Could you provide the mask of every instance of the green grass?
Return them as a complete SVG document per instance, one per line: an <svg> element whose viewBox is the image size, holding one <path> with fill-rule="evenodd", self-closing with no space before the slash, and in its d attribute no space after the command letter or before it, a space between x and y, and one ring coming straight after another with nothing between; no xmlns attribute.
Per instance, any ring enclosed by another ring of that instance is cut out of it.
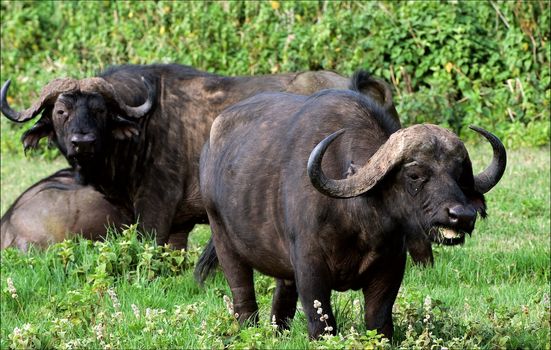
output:
<svg viewBox="0 0 551 350"><path fill-rule="evenodd" d="M62 157L57 158L53 161L45 161L37 156L20 157L11 153L2 153L0 172L0 177L1 199L0 203L1 213L3 214L21 193L32 184L62 168L68 167L67 163Z"/></svg>
<svg viewBox="0 0 551 350"><path fill-rule="evenodd" d="M308 343L304 313L298 311L289 332L277 336L268 321L274 282L270 277L256 275L256 284L261 320L260 326L240 329L226 308L222 297L231 293L220 272L201 289L193 280L192 266L210 233L207 226L198 226L191 236L191 248L189 253L173 252L152 245L152 241L139 242L133 229L99 244L78 240L58 244L43 252L32 251L26 256L12 249L2 252L1 277L1 349L11 346L53 348L81 347L148 348L339 348L363 348L376 345L409 348L427 348L445 346L452 348L549 348L549 271L550 197L549 148L510 151L508 168L500 184L487 195L489 218L478 223L473 235L463 247L435 247L435 267L427 270L409 264L394 310L395 336L390 345L365 329L360 311L354 300L364 300L359 292L333 293L333 303L341 335ZM34 158L26 160L8 157L2 158L2 210L30 183L64 165L63 161L48 162ZM491 157L489 147L475 146L470 149L476 171L482 170ZM13 299L6 284L9 277L17 290L17 298ZM109 297L108 288L115 290L120 307ZM132 304L139 310L139 318L134 315ZM104 326L98 339L98 325Z"/></svg>

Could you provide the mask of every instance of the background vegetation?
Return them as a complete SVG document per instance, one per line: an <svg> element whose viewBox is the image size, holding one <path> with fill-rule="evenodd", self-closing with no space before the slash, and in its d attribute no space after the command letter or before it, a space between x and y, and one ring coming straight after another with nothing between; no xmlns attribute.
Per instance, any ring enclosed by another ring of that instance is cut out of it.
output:
<svg viewBox="0 0 551 350"><path fill-rule="evenodd" d="M44 1L40 2L2 1L1 65L0 79L14 79L10 95L15 106L27 106L38 94L43 85L55 77L65 76L82 77L92 75L112 64L168 62L176 62L227 75L261 74L314 69L326 69L349 75L358 68L365 68L386 79L394 85L396 104L404 124L431 122L450 127L461 134L468 124L475 123L497 133L509 147L547 144L549 139L550 47L549 43L550 11L548 0L520 1L501 2L488 1L342 2L325 1L207 2ZM16 136L3 124L2 151L20 152ZM474 137L472 132L465 132L463 137Z"/></svg>
<svg viewBox="0 0 551 350"><path fill-rule="evenodd" d="M48 81L59 76L88 77L112 64L175 62L226 75L264 74L313 69L330 69L349 76L357 68L367 69L393 84L397 108L404 125L428 121L452 128L465 140L476 140L476 134L465 130L468 124L477 124L499 135L509 150L509 166L501 183L487 195L490 218L480 223L464 247L436 247L436 266L430 270L409 266L393 313L397 332L391 346L407 348L549 348L549 267L550 197L549 184L550 4L543 1L357 2L164 2L83 1L79 2L1 1L0 81L12 78L9 101L16 109L28 106ZM36 348L213 348L365 348L390 344L364 328L357 299L364 300L357 292L334 293L340 335L308 344L305 316L299 311L289 333L276 336L268 319L273 280L259 275L256 280L262 322L259 327L240 329L226 309L223 296L231 293L220 273L202 289L193 282L191 268L210 231L203 225L193 232L190 253L170 252L149 242L138 243L134 228L99 244L79 240L64 242L46 251L22 255L12 250L1 252L0 347ZM32 122L21 127L1 118L1 209L2 213L22 190L65 164L56 151L44 148L24 158L19 136ZM492 156L487 146L468 144L477 171L481 170Z"/></svg>

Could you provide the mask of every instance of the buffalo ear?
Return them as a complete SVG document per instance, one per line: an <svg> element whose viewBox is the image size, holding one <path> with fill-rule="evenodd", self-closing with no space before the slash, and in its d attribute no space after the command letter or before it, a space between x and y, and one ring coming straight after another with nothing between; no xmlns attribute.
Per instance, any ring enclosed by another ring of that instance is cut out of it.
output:
<svg viewBox="0 0 551 350"><path fill-rule="evenodd" d="M117 116L114 121L111 129L113 137L118 140L125 140L130 139L134 136L138 136L140 133L140 129L139 124L133 121L128 120L121 117Z"/></svg>
<svg viewBox="0 0 551 350"><path fill-rule="evenodd" d="M344 178L348 178L352 176L357 173L358 170L358 166L355 165L353 161L350 161L350 164L345 174L344 173Z"/></svg>
<svg viewBox="0 0 551 350"><path fill-rule="evenodd" d="M40 140L45 137L48 137L50 142L54 139L54 129L50 119L46 117L42 117L37 123L23 134L21 138L25 151L32 149L37 147Z"/></svg>
<svg viewBox="0 0 551 350"><path fill-rule="evenodd" d="M467 197L475 209L483 219L487 217L486 206L486 204L485 199L483 195L478 193L473 193Z"/></svg>

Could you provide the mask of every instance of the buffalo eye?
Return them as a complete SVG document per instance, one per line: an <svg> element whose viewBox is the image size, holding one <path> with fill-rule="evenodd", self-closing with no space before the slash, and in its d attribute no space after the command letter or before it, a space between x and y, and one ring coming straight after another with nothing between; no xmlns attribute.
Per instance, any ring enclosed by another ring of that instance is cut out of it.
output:
<svg viewBox="0 0 551 350"><path fill-rule="evenodd" d="M64 109L55 109L55 113L54 114L57 119L62 120L66 119L68 115L68 112Z"/></svg>
<svg viewBox="0 0 551 350"><path fill-rule="evenodd" d="M410 195L415 196L421 189L426 181L426 177L421 168L419 167L417 162L412 162L405 165L406 185L407 190Z"/></svg>

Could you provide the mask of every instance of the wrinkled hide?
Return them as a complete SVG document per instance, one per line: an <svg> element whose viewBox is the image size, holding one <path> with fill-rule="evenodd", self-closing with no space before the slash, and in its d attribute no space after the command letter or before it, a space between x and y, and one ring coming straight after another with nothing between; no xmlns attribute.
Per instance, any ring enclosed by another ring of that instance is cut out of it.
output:
<svg viewBox="0 0 551 350"><path fill-rule="evenodd" d="M272 305L272 315L279 327L286 327L294 315L299 297L307 319L309 336L314 339L327 332L337 334L336 324L330 301L331 290L363 289L365 302L364 316L367 329L376 329L389 338L393 334L392 309L404 272L406 257L406 242L419 234L444 229L463 235L472 231L478 214L485 215L486 206L481 188L488 190L499 181L505 167L506 156L501 141L483 129L473 128L491 142L495 154L492 163L482 174L473 175L467 150L455 134L436 125L418 125L396 130L391 114L370 98L351 91L326 90L308 97L289 94L268 93L260 94L228 108L215 121L201 157L200 175L201 191L213 234L211 242L198 262L196 273L203 280L212 266L214 248L233 295L234 308L241 322L256 320L258 311L253 284L253 270L275 277L277 282ZM315 305L319 304L328 318L325 322L320 321Z"/></svg>

